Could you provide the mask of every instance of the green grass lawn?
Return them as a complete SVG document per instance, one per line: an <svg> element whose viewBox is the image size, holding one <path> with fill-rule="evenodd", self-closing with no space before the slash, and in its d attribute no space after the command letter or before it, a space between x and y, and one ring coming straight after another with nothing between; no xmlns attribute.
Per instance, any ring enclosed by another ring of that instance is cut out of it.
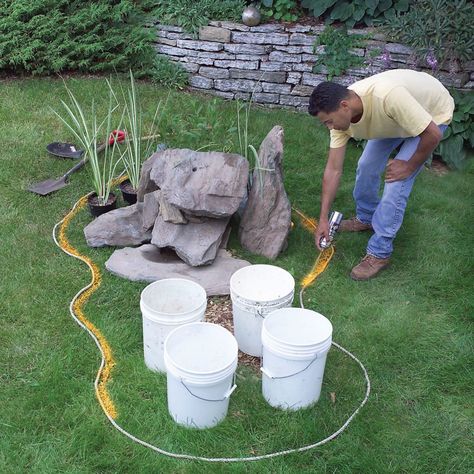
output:
<svg viewBox="0 0 474 474"><path fill-rule="evenodd" d="M25 191L30 183L62 175L73 163L48 156L44 146L53 141L72 140L49 107L57 108L66 96L62 81L54 79L31 79L0 82L0 121L3 130L0 157L1 270L0 331L1 388L0 393L0 473L216 472L459 473L473 472L473 341L472 337L473 207L474 167L440 177L425 169L418 178L396 243L392 267L372 282L353 282L347 274L364 254L368 234L338 236L336 253L324 275L306 292L305 305L327 316L334 325L334 340L353 352L366 366L372 381L371 399L341 437L318 449L254 463L214 464L169 459L133 443L111 427L95 399L93 383L100 359L96 346L69 316L69 301L91 279L86 266L62 253L51 240L52 229L79 197L92 190L87 168L72 176L68 187L44 198ZM86 314L108 339L117 363L109 387L119 413L118 422L135 435L166 450L211 457L256 455L311 444L333 433L359 404L366 390L361 371L353 361L333 348L329 353L321 398L315 407L290 414L269 408L261 396L259 375L244 366L238 369L238 388L232 396L228 416L219 427L201 431L187 430L174 424L167 413L165 378L147 370L143 361L139 294L146 284L127 281L104 272L102 285L85 307ZM257 146L275 124L285 127L284 181L292 204L312 217L318 216L321 182L329 134L310 117L286 111L255 109L251 113L250 143ZM163 140L170 146L196 149L212 143L211 149L238 151L235 104L172 91L162 125ZM274 263L290 271L298 281L309 271L316 256L312 236L295 221L288 248ZM113 249L88 249L81 230L92 218L83 210L73 221L68 233L71 243L103 268ZM345 172L334 208L349 216L353 211L352 189L359 148L351 147L346 161ZM107 93L104 79L68 79L72 90L87 103L93 97L104 107ZM147 110L146 119L151 120L158 98L166 98L169 92L141 83L139 89ZM234 235L231 246L237 254L255 263L268 262L240 250ZM336 403L331 402L330 393L336 393Z"/></svg>

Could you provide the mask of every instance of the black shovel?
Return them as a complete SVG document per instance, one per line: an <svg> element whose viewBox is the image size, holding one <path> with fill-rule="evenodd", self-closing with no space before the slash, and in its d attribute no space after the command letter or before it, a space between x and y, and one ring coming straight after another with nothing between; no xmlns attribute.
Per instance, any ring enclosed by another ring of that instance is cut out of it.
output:
<svg viewBox="0 0 474 474"><path fill-rule="evenodd" d="M57 179L49 179L42 182L31 184L27 189L31 192L44 196L63 188L68 184L68 177L72 174L78 170L83 167L87 160L87 158L83 158L73 167L64 174L64 175ZM97 152L100 152L104 150L106 146L106 142L97 148Z"/></svg>

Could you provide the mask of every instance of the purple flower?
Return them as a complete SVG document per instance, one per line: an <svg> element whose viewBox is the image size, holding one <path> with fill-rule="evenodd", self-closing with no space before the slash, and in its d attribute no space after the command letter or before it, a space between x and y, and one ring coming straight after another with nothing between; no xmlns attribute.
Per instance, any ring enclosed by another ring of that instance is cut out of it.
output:
<svg viewBox="0 0 474 474"><path fill-rule="evenodd" d="M391 64L391 57L390 52L386 49L384 49L384 51L382 55L381 54L381 59L383 63L386 68L390 68Z"/></svg>
<svg viewBox="0 0 474 474"><path fill-rule="evenodd" d="M431 68L434 72L436 70L438 66L438 62L432 50L430 50L427 55L426 57L426 61L427 63Z"/></svg>

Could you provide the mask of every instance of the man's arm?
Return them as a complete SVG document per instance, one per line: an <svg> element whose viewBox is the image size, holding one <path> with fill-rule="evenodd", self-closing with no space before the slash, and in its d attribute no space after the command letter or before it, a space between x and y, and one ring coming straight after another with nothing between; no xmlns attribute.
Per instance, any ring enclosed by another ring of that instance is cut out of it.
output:
<svg viewBox="0 0 474 474"><path fill-rule="evenodd" d="M330 148L327 162L323 178L320 215L319 222L315 234L315 243L318 249L322 250L319 243L322 237L329 238L328 219L328 215L333 201L336 195L343 169L343 164L345 156L346 146L344 146L337 148Z"/></svg>
<svg viewBox="0 0 474 474"><path fill-rule="evenodd" d="M417 170L419 166L423 164L429 156L434 150L441 140L442 134L437 125L432 120L420 135L420 141L416 150L412 157L407 161L394 159L389 161L387 165L385 177L385 182L389 183L405 179Z"/></svg>

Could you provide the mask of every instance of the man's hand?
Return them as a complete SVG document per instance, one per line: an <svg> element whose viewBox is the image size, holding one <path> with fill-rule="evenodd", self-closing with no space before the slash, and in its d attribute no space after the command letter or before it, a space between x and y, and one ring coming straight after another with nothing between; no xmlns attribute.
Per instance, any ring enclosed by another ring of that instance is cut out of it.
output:
<svg viewBox="0 0 474 474"><path fill-rule="evenodd" d="M314 234L315 238L315 244L319 251L325 250L324 249L320 247L320 242L323 236L324 237L325 237L327 241L329 238L329 225L328 220L320 220Z"/></svg>
<svg viewBox="0 0 474 474"><path fill-rule="evenodd" d="M412 165L408 162L403 160L393 159L388 162L386 169L385 178L385 182L389 183L405 179L411 175L415 170Z"/></svg>

